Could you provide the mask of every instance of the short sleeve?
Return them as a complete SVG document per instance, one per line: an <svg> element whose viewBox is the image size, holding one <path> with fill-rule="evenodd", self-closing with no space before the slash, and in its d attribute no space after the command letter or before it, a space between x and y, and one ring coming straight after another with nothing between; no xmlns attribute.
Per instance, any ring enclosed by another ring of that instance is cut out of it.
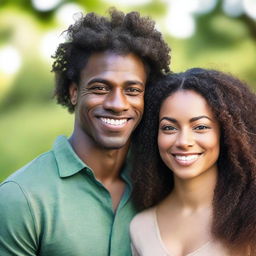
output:
<svg viewBox="0 0 256 256"><path fill-rule="evenodd" d="M37 242L34 221L29 202L22 189L16 182L8 181L0 185L0 256L9 256L13 255L20 256L32 256L36 255L37 247Z"/></svg>

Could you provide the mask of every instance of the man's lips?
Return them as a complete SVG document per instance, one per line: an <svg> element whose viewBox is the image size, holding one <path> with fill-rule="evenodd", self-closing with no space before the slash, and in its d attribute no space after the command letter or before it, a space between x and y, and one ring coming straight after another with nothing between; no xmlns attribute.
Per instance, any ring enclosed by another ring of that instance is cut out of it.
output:
<svg viewBox="0 0 256 256"><path fill-rule="evenodd" d="M127 123L129 119L127 118L114 118L104 117L100 117L100 120L104 123L110 125L117 126L121 126Z"/></svg>
<svg viewBox="0 0 256 256"><path fill-rule="evenodd" d="M102 124L105 128L106 129L115 131L119 131L119 129L126 127L126 126L132 118L131 116L125 115L127 116L122 115L118 116L119 115L97 115L96 118L101 121Z"/></svg>

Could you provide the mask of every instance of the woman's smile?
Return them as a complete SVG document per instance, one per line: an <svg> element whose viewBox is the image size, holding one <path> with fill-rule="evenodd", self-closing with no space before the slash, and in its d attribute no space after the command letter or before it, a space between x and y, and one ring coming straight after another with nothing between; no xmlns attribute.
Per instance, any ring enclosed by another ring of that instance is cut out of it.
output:
<svg viewBox="0 0 256 256"><path fill-rule="evenodd" d="M158 145L160 154L163 161L176 177L183 179L194 178L210 170L217 171L217 161L219 154L219 145L220 133L219 125L211 109L205 99L199 94L191 90L182 90L175 92L164 100L160 109L159 120Z"/></svg>
<svg viewBox="0 0 256 256"><path fill-rule="evenodd" d="M200 157L203 153L191 153L187 154L177 153L173 153L171 154L179 165L184 166L189 166L196 162Z"/></svg>

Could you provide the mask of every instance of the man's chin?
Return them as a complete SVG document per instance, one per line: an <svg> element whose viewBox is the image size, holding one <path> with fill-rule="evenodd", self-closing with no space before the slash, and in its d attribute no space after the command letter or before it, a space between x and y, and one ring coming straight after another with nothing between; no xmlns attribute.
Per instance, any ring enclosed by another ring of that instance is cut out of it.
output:
<svg viewBox="0 0 256 256"><path fill-rule="evenodd" d="M103 149L108 150L118 150L126 147L130 144L130 140L129 140L122 138L107 138L107 139L103 141L101 145Z"/></svg>

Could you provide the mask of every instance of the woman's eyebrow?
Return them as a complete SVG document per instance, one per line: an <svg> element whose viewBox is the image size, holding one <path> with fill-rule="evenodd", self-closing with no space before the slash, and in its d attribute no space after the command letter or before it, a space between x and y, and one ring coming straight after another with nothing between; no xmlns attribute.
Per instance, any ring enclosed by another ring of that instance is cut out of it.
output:
<svg viewBox="0 0 256 256"><path fill-rule="evenodd" d="M179 122L175 119L170 117L163 117L160 119L160 123L162 120L166 120L174 123L178 123Z"/></svg>
<svg viewBox="0 0 256 256"><path fill-rule="evenodd" d="M189 120L189 122L193 122L203 118L206 118L212 121L213 121L210 117L203 115L195 117L194 117ZM162 120L166 120L174 123L178 123L178 122L175 118L169 117L163 117L160 119L160 123Z"/></svg>
<svg viewBox="0 0 256 256"><path fill-rule="evenodd" d="M189 122L193 122L203 118L206 118L210 120L211 121L213 121L210 117L203 115L195 117L194 117L189 120Z"/></svg>

